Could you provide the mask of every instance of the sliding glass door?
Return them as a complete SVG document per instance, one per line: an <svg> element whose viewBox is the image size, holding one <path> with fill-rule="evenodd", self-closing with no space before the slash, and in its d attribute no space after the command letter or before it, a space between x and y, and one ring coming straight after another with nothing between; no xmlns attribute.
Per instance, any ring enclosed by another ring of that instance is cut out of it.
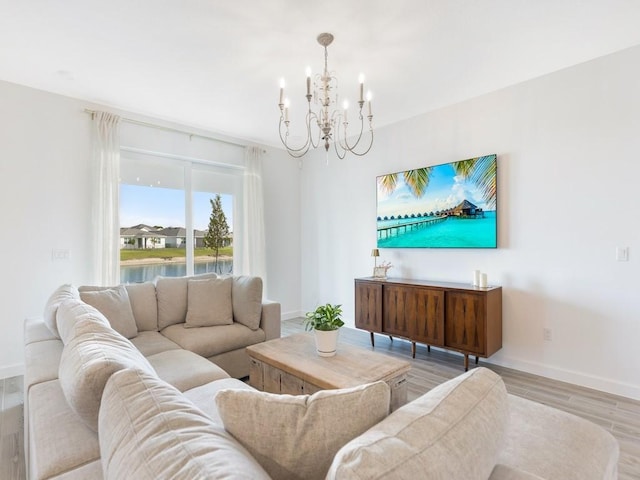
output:
<svg viewBox="0 0 640 480"><path fill-rule="evenodd" d="M123 151L121 159L120 200L120 261L121 283L138 283L152 280L158 276L181 276L195 273L216 272L222 274L233 274L234 249L238 248L239 230L241 210L242 168L213 166L191 161Z"/></svg>

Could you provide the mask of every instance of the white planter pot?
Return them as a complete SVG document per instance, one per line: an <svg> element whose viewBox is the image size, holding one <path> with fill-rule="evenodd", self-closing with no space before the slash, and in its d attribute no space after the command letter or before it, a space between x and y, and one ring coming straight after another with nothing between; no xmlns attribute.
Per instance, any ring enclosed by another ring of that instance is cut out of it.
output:
<svg viewBox="0 0 640 480"><path fill-rule="evenodd" d="M336 353L339 330L326 331L314 330L314 334L316 345L317 352L319 356L326 357L330 357L335 355Z"/></svg>

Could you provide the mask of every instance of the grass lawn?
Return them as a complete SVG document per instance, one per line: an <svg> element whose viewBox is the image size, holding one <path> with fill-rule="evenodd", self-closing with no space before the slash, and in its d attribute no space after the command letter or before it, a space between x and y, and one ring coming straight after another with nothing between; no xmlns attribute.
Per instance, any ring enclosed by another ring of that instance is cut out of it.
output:
<svg viewBox="0 0 640 480"><path fill-rule="evenodd" d="M130 250L120 249L120 261L135 260L150 258L158 258L162 259L186 256L186 248L161 248L157 249L144 249ZM194 256L214 256L213 250L205 248L196 248L194 252ZM224 247L219 250L219 256L233 256L233 247Z"/></svg>

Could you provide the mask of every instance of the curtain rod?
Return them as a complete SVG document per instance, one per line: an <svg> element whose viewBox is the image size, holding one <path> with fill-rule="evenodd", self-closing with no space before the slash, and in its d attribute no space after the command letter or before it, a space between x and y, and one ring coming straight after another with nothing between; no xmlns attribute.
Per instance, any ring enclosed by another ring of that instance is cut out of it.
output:
<svg viewBox="0 0 640 480"><path fill-rule="evenodd" d="M192 137L199 137L204 139L211 140L236 146L243 147L247 147L249 144L243 143L235 142L214 137L195 133L184 130L174 128L141 121L121 116L121 121L128 123L157 129L170 132L186 134ZM93 115L99 111L86 108L85 107L84 112ZM263 154L265 151L263 148Z"/></svg>
<svg viewBox="0 0 640 480"><path fill-rule="evenodd" d="M192 163L200 164L234 170L244 171L245 167L244 166L208 160L161 152L147 150L133 147L121 146L120 150L124 152L138 154L155 157L159 157L191 162Z"/></svg>

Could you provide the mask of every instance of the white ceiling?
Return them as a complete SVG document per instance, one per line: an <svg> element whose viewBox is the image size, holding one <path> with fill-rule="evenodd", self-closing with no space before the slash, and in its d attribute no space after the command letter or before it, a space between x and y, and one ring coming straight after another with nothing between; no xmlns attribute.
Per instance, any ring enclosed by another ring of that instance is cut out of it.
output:
<svg viewBox="0 0 640 480"><path fill-rule="evenodd" d="M374 125L382 126L632 46L640 44L640 1L636 0L248 0L225 1L217 0L0 0L0 79L278 147L278 89L280 76L287 78L287 93L294 105L304 104L305 66L319 72L323 63L323 51L315 37L324 30L333 33L336 41L329 47L329 65L340 81L341 96L356 99L358 74L363 71L373 95Z"/></svg>

